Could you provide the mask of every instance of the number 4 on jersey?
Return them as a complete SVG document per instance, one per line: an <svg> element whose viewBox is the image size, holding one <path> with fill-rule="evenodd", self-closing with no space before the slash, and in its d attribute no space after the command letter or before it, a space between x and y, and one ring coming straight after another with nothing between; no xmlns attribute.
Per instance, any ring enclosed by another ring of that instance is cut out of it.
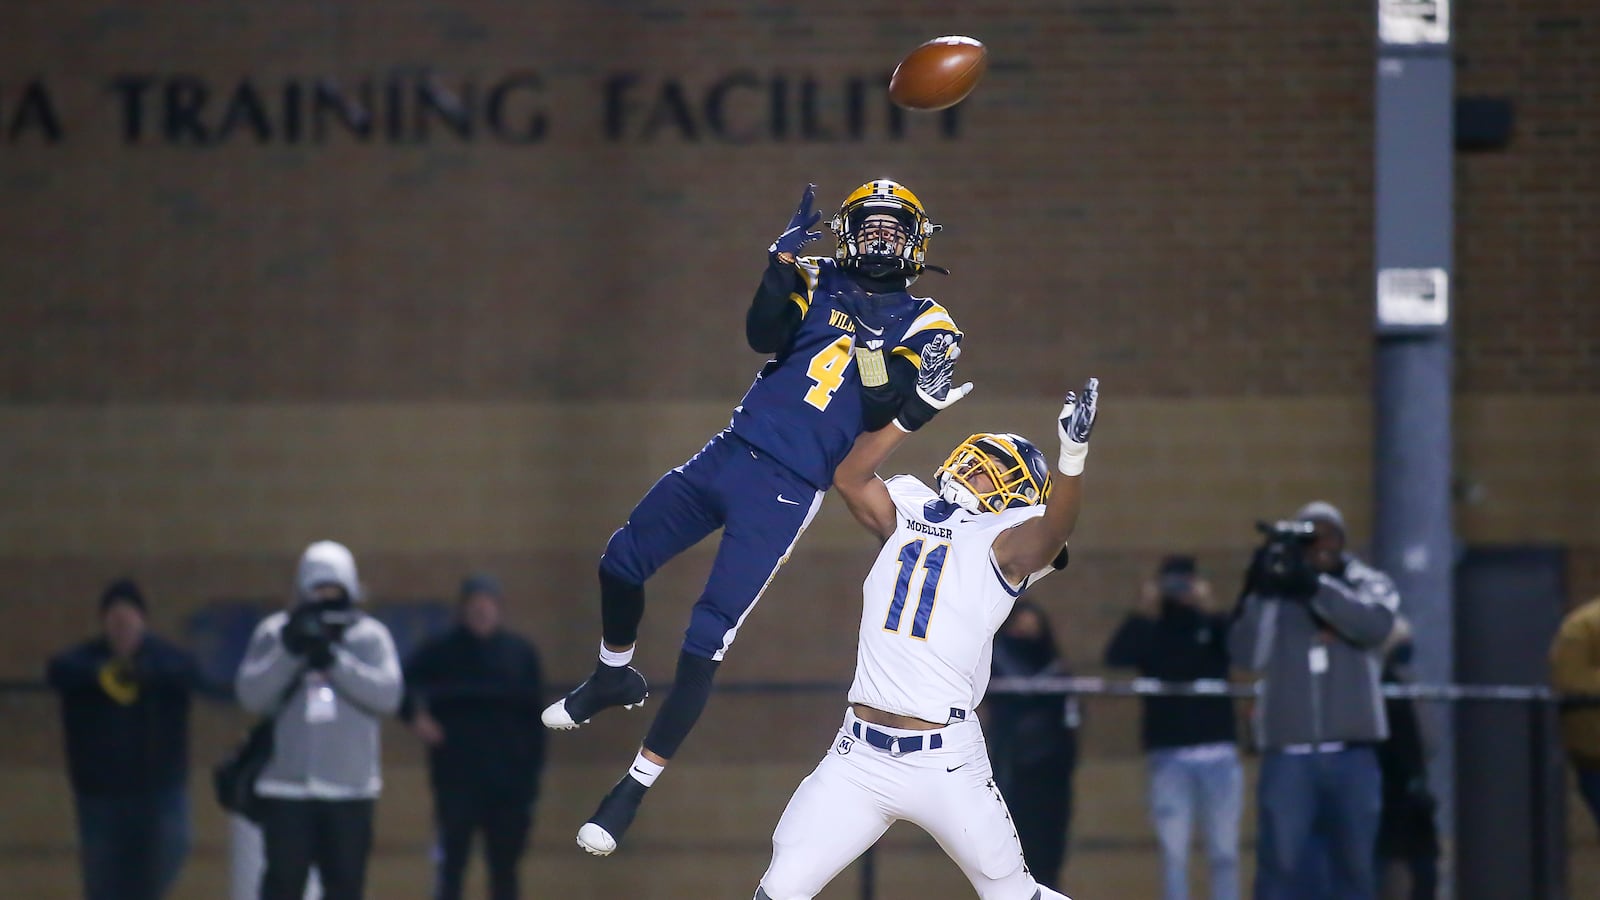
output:
<svg viewBox="0 0 1600 900"><path fill-rule="evenodd" d="M923 561L924 540L910 541L902 547L898 557L899 569L893 596L884 626L885 631L899 632L904 608L909 594L910 585L919 560L925 572L921 593L911 627L911 637L921 640L926 639L944 562L950 546L943 543L933 546Z"/></svg>
<svg viewBox="0 0 1600 900"><path fill-rule="evenodd" d="M830 345L825 347L812 358L807 369L807 377L815 383L807 392L804 398L806 402L819 410L825 410L837 390L842 384L849 366L854 362L851 350L852 339L848 336L843 336Z"/></svg>

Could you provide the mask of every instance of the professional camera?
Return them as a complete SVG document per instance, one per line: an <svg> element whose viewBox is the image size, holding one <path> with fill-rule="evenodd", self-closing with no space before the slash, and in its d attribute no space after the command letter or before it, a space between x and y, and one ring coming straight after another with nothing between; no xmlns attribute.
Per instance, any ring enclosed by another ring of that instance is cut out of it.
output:
<svg viewBox="0 0 1600 900"><path fill-rule="evenodd" d="M296 655L321 654L331 645L341 642L345 632L358 618L359 614L347 599L303 602L294 609L283 628L282 637L285 648Z"/></svg>
<svg viewBox="0 0 1600 900"><path fill-rule="evenodd" d="M1279 520L1274 522L1258 521L1255 528L1267 538L1259 552L1250 578L1256 588L1268 590L1281 590L1295 587L1306 581L1315 579L1306 559L1306 550L1316 537L1313 523L1297 520Z"/></svg>

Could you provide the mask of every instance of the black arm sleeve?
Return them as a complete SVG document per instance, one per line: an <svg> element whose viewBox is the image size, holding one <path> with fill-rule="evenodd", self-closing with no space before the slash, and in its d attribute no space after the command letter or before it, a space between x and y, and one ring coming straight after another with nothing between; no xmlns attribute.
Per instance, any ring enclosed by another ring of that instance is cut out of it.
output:
<svg viewBox="0 0 1600 900"><path fill-rule="evenodd" d="M791 295L797 293L804 294L805 288L800 275L791 267L774 262L768 266L756 291L747 315L746 326L747 343L758 353L776 353L785 346L799 325L803 316L800 307L789 299Z"/></svg>
<svg viewBox="0 0 1600 900"><path fill-rule="evenodd" d="M863 387L863 426L866 431L876 431L889 424L900 410L906 397L914 393L918 374L917 366L903 356L891 356L886 362L887 384L874 388Z"/></svg>

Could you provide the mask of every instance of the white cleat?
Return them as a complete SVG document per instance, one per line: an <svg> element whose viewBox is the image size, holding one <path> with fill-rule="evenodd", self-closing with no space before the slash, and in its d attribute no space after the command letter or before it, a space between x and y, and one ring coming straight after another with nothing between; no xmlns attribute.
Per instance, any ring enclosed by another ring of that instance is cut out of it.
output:
<svg viewBox="0 0 1600 900"><path fill-rule="evenodd" d="M606 709L619 706L631 710L642 706L649 695L647 682L637 670L630 666L614 668L599 667L595 675L546 708L541 715L542 724L554 730L572 730L590 722L594 715Z"/></svg>
<svg viewBox="0 0 1600 900"><path fill-rule="evenodd" d="M545 708L541 715L541 720L546 727L556 730L573 730L592 720L575 721L567 711L565 697Z"/></svg>
<svg viewBox="0 0 1600 900"><path fill-rule="evenodd" d="M566 697L545 708L541 715L541 719L544 725L553 730L574 730L591 722L593 718L587 718L580 721L573 718L566 708ZM623 704L624 710L631 710L645 706L645 700L642 699L635 703Z"/></svg>
<svg viewBox="0 0 1600 900"><path fill-rule="evenodd" d="M593 855L602 857L610 855L617 848L617 842L603 827L591 822L583 825L577 835L576 841L578 845L587 852Z"/></svg>

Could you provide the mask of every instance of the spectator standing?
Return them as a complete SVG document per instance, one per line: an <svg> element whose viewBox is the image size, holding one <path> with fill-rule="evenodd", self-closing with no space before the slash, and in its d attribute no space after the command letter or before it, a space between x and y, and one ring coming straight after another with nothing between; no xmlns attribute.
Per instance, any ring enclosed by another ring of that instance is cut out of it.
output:
<svg viewBox="0 0 1600 900"><path fill-rule="evenodd" d="M1230 631L1230 655L1235 666L1260 675L1262 688L1253 714L1257 741L1263 752L1258 788L1258 843L1257 900L1299 899L1295 888L1300 868L1315 858L1306 851L1314 829L1326 837L1336 900L1372 900L1376 895L1374 860L1382 797L1381 775L1375 747L1389 736L1379 682L1382 646L1392 633L1399 597L1390 578L1347 553L1345 522L1336 507L1319 501L1302 508L1290 522L1278 523L1252 562L1238 616Z"/></svg>
<svg viewBox="0 0 1600 900"><path fill-rule="evenodd" d="M1203 836L1209 868L1211 900L1238 900L1240 895L1238 846L1244 787L1233 704L1229 697L1154 696L1141 699L1141 742L1147 756L1149 813L1163 855L1164 900L1185 900L1188 896L1188 851L1196 826ZM1135 668L1142 677L1184 682L1200 679L1228 679L1227 633L1231 618L1214 610L1210 585L1199 576L1193 556L1170 556L1161 562L1156 579L1142 585L1140 603L1115 632L1105 651L1106 666Z"/></svg>
<svg viewBox="0 0 1600 900"><path fill-rule="evenodd" d="M1600 596L1574 609L1564 618L1550 651L1553 686L1562 693L1600 698ZM1580 792L1596 822L1600 827L1600 703L1591 701L1563 705L1561 712L1561 727L1564 746L1573 767Z"/></svg>
<svg viewBox="0 0 1600 900"><path fill-rule="evenodd" d="M407 693L401 714L428 749L438 842L436 900L459 900L474 833L482 832L492 900L514 900L519 896L518 865L526 846L544 760L543 691L540 658L532 643L502 627L504 594L500 583L489 575L467 577L460 589L459 622L452 630L420 646L404 667Z"/></svg>
<svg viewBox="0 0 1600 900"><path fill-rule="evenodd" d="M1434 815L1438 805L1429 787L1428 766L1430 744L1413 699L1390 697L1385 702L1390 734L1378 748L1383 797L1377 841L1377 858L1380 893L1384 900L1436 900L1440 846ZM1413 647L1408 620L1397 616L1394 631L1385 646L1383 684L1409 684L1414 680L1411 665Z"/></svg>
<svg viewBox="0 0 1600 900"><path fill-rule="evenodd" d="M47 682L59 695L69 773L77 814L80 861L85 897L89 900L153 900L165 896L177 879L189 849L190 831L187 791L190 700L198 685L198 666L191 655L147 630L147 602L135 581L124 579L109 584L99 600L102 635L57 654L48 664Z"/></svg>
<svg viewBox="0 0 1600 900"><path fill-rule="evenodd" d="M255 631L237 677L237 694L244 708L259 715L276 711L273 756L255 784L262 801L261 827L266 861L261 890L261 900L299 900L305 891L309 870L315 864L326 900L359 900L364 894L366 865L371 846L374 807L381 790L380 723L400 706L403 680L391 635L382 623L358 610L362 592L353 555L342 544L326 541L309 546L297 567L293 609L266 617Z"/></svg>
<svg viewBox="0 0 1600 900"><path fill-rule="evenodd" d="M1078 754L1077 729L1081 721L1077 699L1056 694L992 694L985 703L990 755L995 781L1011 813L1026 864L1039 884L1057 891L1066 856L1073 802L1073 780ZM1044 610L1025 598L1017 601L994 639L991 672L995 678L1048 678L1067 674Z"/></svg>

